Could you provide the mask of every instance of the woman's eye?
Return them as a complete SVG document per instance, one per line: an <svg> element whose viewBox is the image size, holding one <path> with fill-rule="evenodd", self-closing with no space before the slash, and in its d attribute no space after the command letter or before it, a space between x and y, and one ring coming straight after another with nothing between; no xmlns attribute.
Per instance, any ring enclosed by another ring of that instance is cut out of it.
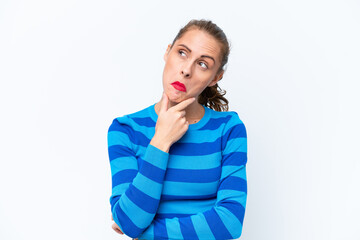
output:
<svg viewBox="0 0 360 240"><path fill-rule="evenodd" d="M208 68L206 64L204 62L200 62L201 65L202 63L204 67L205 65L206 70Z"/></svg>
<svg viewBox="0 0 360 240"><path fill-rule="evenodd" d="M178 53L183 56L186 56L185 52L183 50L179 50ZM202 68L203 67L205 69L209 68L208 67L204 62L200 62L200 65L203 64ZM182 55L183 54L185 55Z"/></svg>
<svg viewBox="0 0 360 240"><path fill-rule="evenodd" d="M185 52L181 50L179 50L180 56L183 52L185 55Z"/></svg>

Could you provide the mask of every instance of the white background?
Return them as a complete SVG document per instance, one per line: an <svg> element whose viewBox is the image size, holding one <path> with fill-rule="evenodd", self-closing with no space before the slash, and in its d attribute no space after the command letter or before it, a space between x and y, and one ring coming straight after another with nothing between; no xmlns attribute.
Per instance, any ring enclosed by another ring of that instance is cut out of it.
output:
<svg viewBox="0 0 360 240"><path fill-rule="evenodd" d="M87 239L130 239L113 231L110 210L111 176L107 150L107 130L114 118L140 110L160 100L162 92L163 55L181 27L194 18L212 20L225 31L232 46L227 70L218 86L227 91L230 110L237 112L247 128L248 140L248 195L242 240L279 240L360 239L359 227L360 223L359 162L359 102L360 32L359 1L342 0L334 1L307 0L299 1L186 1L87 1L83 0L41 1L1 0L0 5L0 101L1 107L0 196L0 239Z"/></svg>

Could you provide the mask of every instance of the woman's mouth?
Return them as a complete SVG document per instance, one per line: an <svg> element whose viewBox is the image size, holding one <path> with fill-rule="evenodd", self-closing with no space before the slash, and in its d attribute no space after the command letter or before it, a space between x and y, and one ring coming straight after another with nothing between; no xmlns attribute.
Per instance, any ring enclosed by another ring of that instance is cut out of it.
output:
<svg viewBox="0 0 360 240"><path fill-rule="evenodd" d="M177 81L176 81L171 84L175 89L176 89L180 91L186 92L186 88L185 85Z"/></svg>

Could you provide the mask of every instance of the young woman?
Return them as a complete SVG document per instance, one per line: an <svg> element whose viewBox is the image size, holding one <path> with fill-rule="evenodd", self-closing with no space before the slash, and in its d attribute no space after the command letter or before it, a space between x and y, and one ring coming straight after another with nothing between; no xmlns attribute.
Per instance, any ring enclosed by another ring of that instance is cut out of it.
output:
<svg viewBox="0 0 360 240"><path fill-rule="evenodd" d="M164 56L165 64L162 80L163 94L160 101L136 112L115 118L108 129L108 148L112 177L112 193L110 200L114 231L139 239L235 239L240 237L242 231L247 195L246 165L247 161L247 136L244 124L235 111L228 111L228 100L218 90L218 81L222 79L224 67L228 60L229 44L223 31L214 23L204 20L192 20L180 30L172 44L169 44Z"/></svg>

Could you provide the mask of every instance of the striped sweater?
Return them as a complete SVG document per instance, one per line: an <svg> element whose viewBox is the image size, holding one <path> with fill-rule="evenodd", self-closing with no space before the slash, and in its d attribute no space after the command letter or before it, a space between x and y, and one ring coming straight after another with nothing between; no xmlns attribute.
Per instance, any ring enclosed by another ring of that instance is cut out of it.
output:
<svg viewBox="0 0 360 240"><path fill-rule="evenodd" d="M205 114L199 122L190 125L186 133L176 142L171 146L168 153L163 151L149 143L154 135L157 116L154 104L142 110L115 118L108 129L108 150L112 179L112 193L109 200L114 221L127 236L140 239L236 239L240 237L242 231L247 195L246 165L247 161L247 136L244 124L235 111L218 112L202 105L205 109Z"/></svg>

